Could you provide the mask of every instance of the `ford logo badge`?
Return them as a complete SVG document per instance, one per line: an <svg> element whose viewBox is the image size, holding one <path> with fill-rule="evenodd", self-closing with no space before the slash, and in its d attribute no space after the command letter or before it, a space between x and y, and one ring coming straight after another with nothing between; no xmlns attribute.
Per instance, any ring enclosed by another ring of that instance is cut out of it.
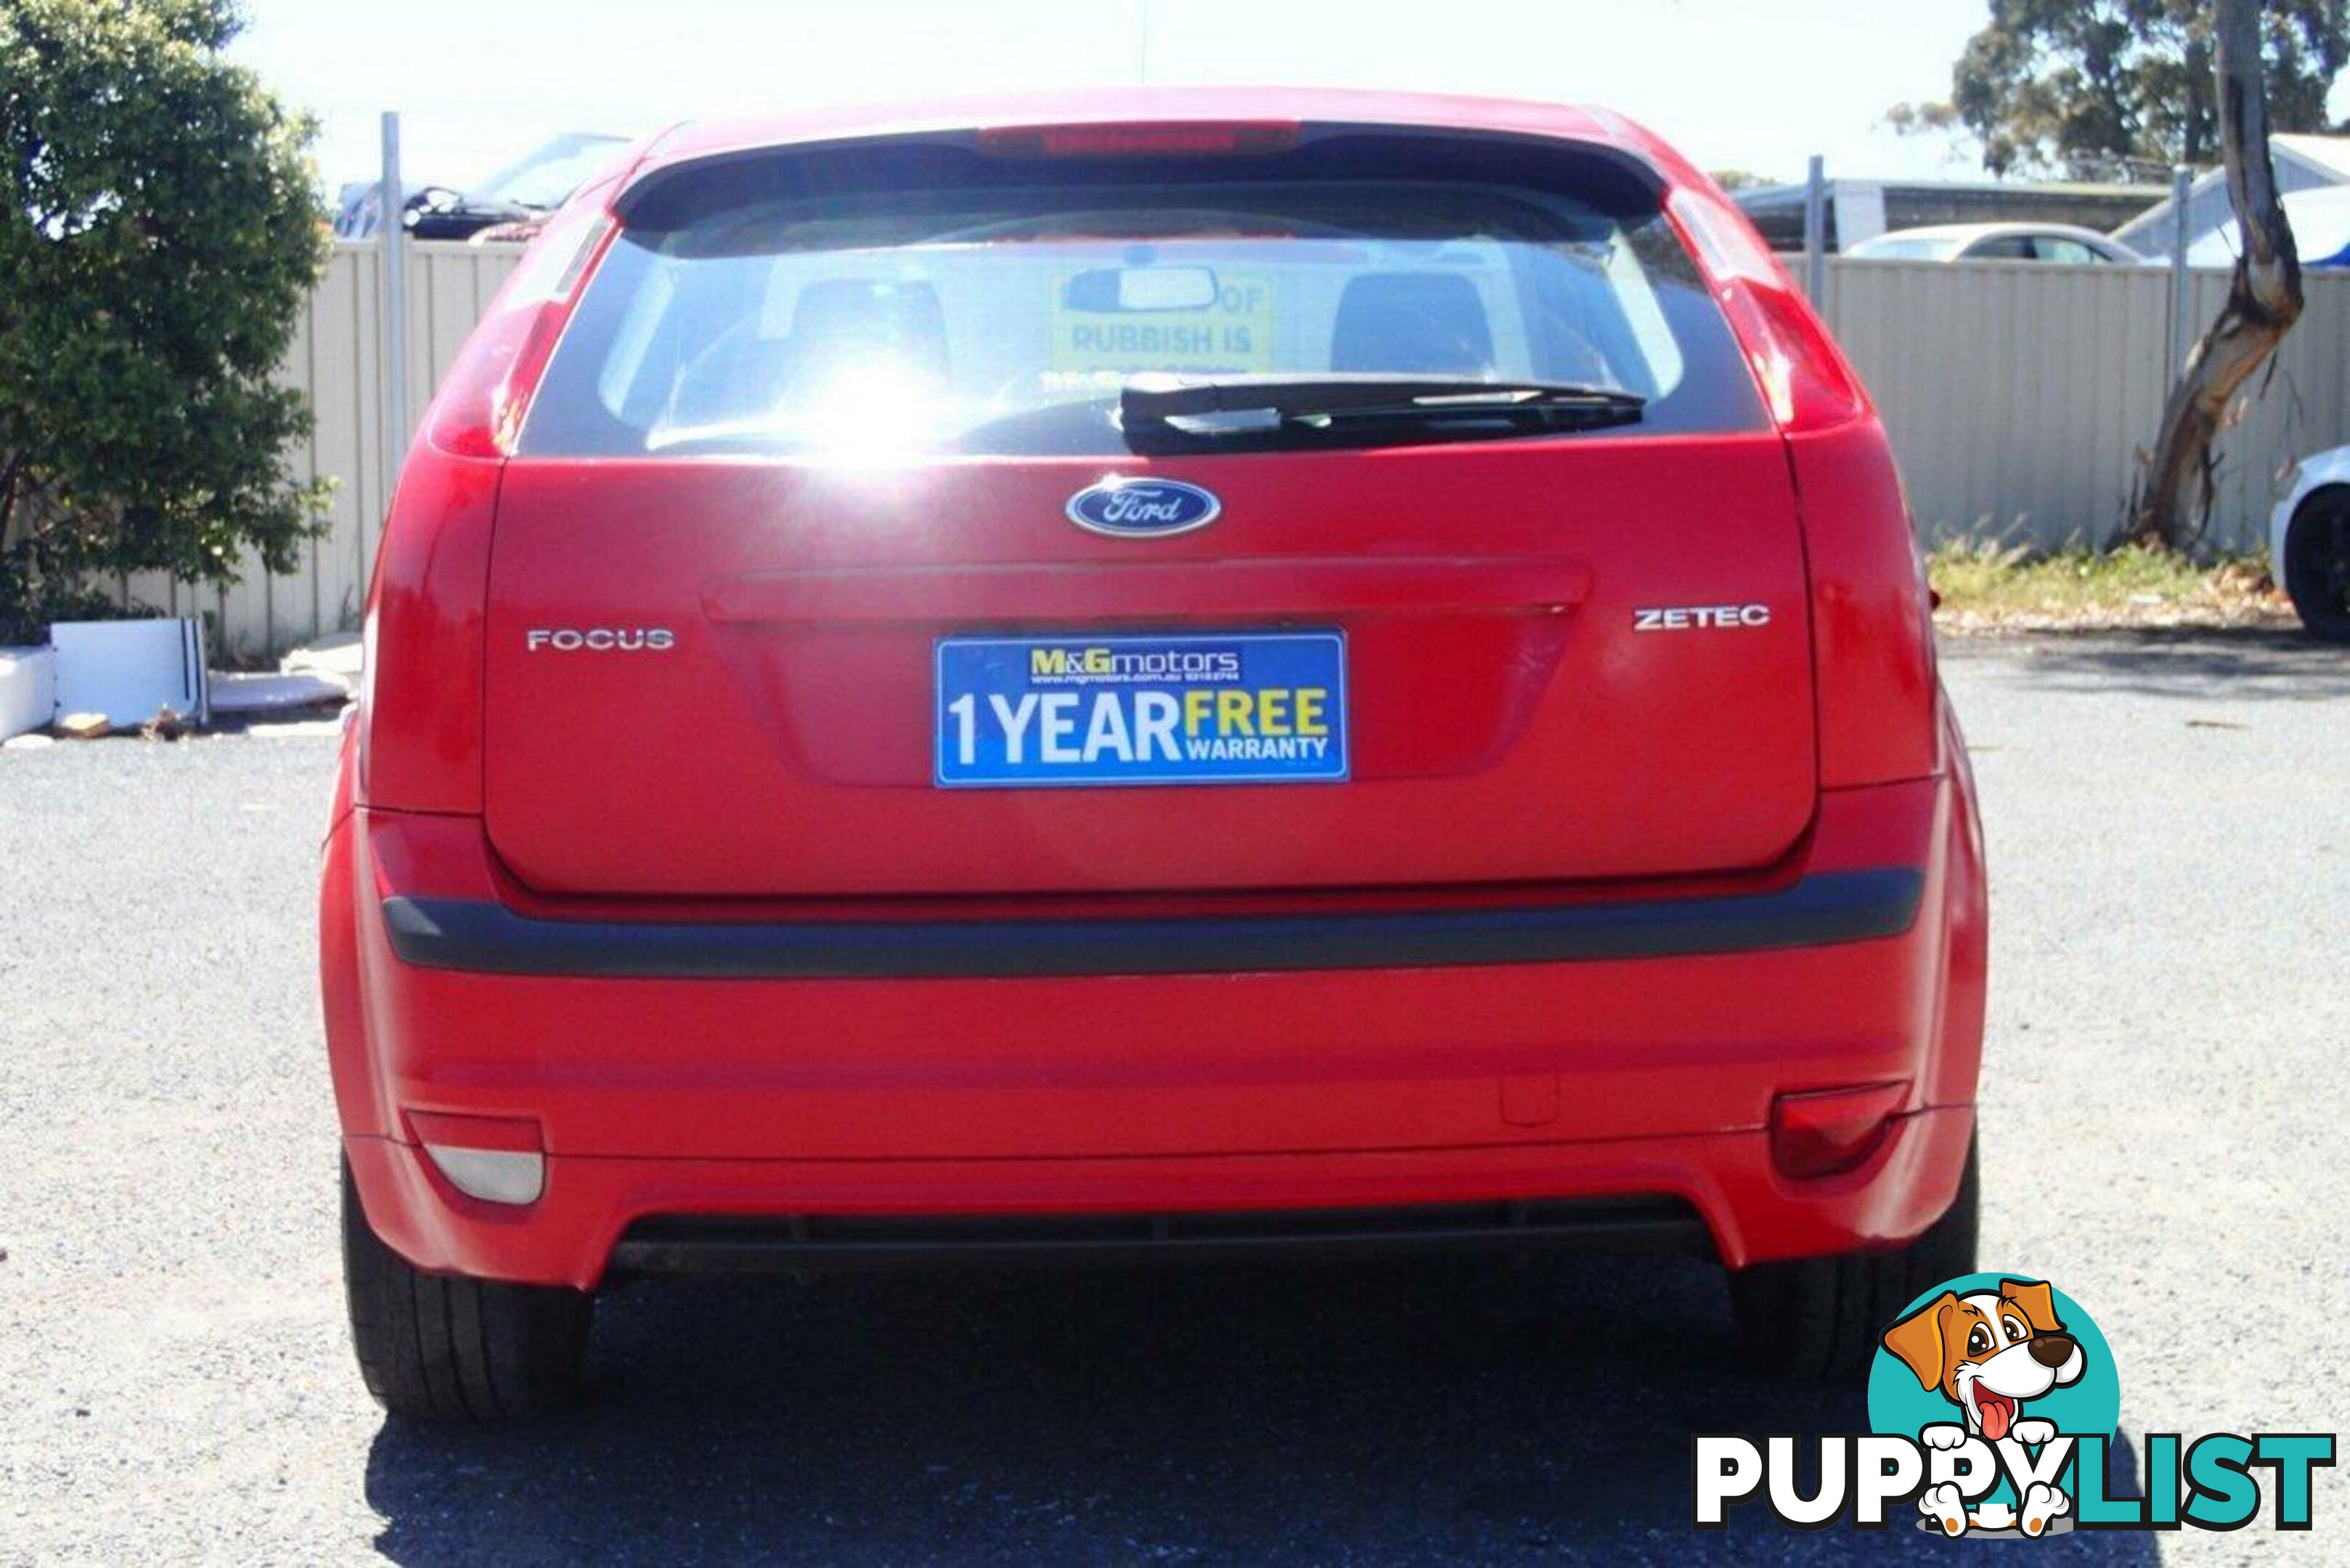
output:
<svg viewBox="0 0 2350 1568"><path fill-rule="evenodd" d="M1199 486L1178 481L1134 477L1107 477L1074 494L1065 510L1071 522L1093 533L1117 537L1156 537L1180 534L1205 526L1219 516L1222 504L1213 493Z"/></svg>

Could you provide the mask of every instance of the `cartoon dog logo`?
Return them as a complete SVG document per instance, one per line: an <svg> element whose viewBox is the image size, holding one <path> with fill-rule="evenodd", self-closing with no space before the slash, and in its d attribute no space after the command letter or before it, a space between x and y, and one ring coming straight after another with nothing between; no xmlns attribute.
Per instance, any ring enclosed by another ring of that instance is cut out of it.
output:
<svg viewBox="0 0 2350 1568"><path fill-rule="evenodd" d="M1955 1449L1974 1437L1996 1446L2011 1444L2038 1447L2058 1435L2054 1422L2022 1416L2024 1403L2080 1379L2085 1364L2081 1345L2057 1317L2050 1284L2006 1278L1996 1289L1960 1295L1948 1290L1884 1332L1883 1346L1916 1375L1922 1389L1939 1392L1963 1413L1963 1423L1928 1425L1918 1436L1928 1448ZM2056 1486L2035 1482L2026 1491L2012 1519L2006 1505L1989 1504L1970 1511L1956 1483L1930 1486L1919 1499L1918 1509L1953 1538L1969 1529L2002 1530L2017 1524L2027 1536L2039 1537L2054 1519L2070 1511L2071 1500Z"/></svg>

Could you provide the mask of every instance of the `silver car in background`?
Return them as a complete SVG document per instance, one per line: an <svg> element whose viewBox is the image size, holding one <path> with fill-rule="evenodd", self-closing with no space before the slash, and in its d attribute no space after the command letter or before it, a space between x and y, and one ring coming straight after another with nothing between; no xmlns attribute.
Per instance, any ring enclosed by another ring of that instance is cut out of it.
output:
<svg viewBox="0 0 2350 1568"><path fill-rule="evenodd" d="M1999 260L2077 265L2147 265L2147 259L2128 246L2094 230L2065 224L2015 223L1981 223L1922 226L1887 232L1846 248L1844 255L1859 259L1945 262Z"/></svg>

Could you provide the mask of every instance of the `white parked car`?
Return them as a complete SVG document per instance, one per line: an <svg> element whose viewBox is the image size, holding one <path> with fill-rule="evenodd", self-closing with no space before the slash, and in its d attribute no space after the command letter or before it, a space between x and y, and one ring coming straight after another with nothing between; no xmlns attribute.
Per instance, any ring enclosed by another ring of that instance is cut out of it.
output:
<svg viewBox="0 0 2350 1568"><path fill-rule="evenodd" d="M2270 545L2272 576L2286 591L2310 633L2329 641L2350 641L2350 446L2341 446L2303 458L2293 472L2289 490L2272 515Z"/></svg>
<svg viewBox="0 0 2350 1568"><path fill-rule="evenodd" d="M2021 223L1982 223L1922 226L1892 231L1850 245L1842 254L1854 258L1942 262L1998 260L2082 265L2147 265L2141 254L2101 233L2072 225Z"/></svg>
<svg viewBox="0 0 2350 1568"><path fill-rule="evenodd" d="M2350 187L2324 187L2287 192L2280 202L2294 239L2300 263L2304 270L2350 266ZM2232 267L2241 252L2239 228L2232 217L2189 245L2186 255L2190 267Z"/></svg>

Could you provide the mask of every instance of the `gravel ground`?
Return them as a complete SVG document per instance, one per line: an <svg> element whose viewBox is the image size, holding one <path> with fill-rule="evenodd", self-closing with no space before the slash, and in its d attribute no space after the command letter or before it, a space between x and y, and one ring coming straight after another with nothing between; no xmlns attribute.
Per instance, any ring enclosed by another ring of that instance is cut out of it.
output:
<svg viewBox="0 0 2350 1568"><path fill-rule="evenodd" d="M310 895L332 743L316 725L159 745L124 742L0 753L0 1559L561 1560L622 1555L909 1560L1344 1558L1361 1561L1847 1556L1919 1549L1911 1532L1787 1534L1757 1514L1703 1539L1687 1530L1689 1432L1862 1429L1860 1398L1773 1390L1734 1363L1718 1279L1690 1264L1574 1262L1461 1272L1361 1267L785 1286L727 1282L639 1290L610 1301L598 1328L598 1400L584 1413L524 1431L457 1436L388 1427L362 1393L344 1342L332 1225L332 1115L315 1012ZM2350 1035L2350 659L2286 638L1960 642L1946 666L1975 745L1994 861L1994 1003L1983 1115L1986 1262L2048 1275L2096 1314L2120 1360L2128 1430L2336 1430L2344 1422L2350 1102L2340 1053ZM2315 1535L2065 1537L2041 1554L2350 1556L2350 1502L2336 1474L2319 1476Z"/></svg>

